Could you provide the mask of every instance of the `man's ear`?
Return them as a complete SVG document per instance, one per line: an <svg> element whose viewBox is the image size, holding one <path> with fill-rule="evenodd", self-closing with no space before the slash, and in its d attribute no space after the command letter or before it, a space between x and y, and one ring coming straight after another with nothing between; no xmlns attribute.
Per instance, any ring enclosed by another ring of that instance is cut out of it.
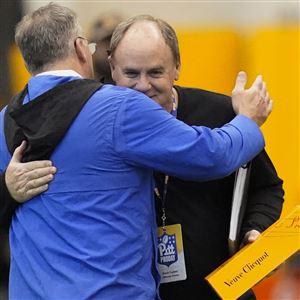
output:
<svg viewBox="0 0 300 300"><path fill-rule="evenodd" d="M179 63L177 67L176 65L175 76L174 77L176 81L179 79L180 72L181 66Z"/></svg>
<svg viewBox="0 0 300 300"><path fill-rule="evenodd" d="M112 58L110 54L108 57L108 60L111 70L115 69L114 68L114 63Z"/></svg>
<svg viewBox="0 0 300 300"><path fill-rule="evenodd" d="M110 66L111 74L112 79L115 81L114 75L115 71L114 73L115 69L115 65L113 60L110 54L108 57L108 61Z"/></svg>
<svg viewBox="0 0 300 300"><path fill-rule="evenodd" d="M74 43L75 51L76 54L78 58L81 62L87 62L87 57L86 53L87 49L87 45L84 44L86 40L77 38Z"/></svg>

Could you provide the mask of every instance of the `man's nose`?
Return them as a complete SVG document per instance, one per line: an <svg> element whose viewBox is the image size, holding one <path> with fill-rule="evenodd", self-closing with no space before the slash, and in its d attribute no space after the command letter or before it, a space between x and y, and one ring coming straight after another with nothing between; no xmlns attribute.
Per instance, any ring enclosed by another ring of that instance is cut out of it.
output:
<svg viewBox="0 0 300 300"><path fill-rule="evenodd" d="M144 93L148 91L149 89L150 91L151 85L150 81L148 77L144 75L141 75L135 86L135 89L139 91Z"/></svg>

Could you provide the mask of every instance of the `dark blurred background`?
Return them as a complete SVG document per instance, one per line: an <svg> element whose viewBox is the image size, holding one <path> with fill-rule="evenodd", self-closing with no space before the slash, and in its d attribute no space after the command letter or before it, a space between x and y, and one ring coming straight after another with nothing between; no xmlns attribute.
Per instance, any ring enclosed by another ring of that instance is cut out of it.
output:
<svg viewBox="0 0 300 300"><path fill-rule="evenodd" d="M22 13L22 9L21 0L12 0L14 1L6 0L0 0L0 39L1 43L0 52L0 65L1 69L0 76L0 107L3 107L4 103L11 97L12 91L10 81L10 76L7 76L10 72L8 64L8 55L10 47L14 44L14 28L16 23L20 20Z"/></svg>

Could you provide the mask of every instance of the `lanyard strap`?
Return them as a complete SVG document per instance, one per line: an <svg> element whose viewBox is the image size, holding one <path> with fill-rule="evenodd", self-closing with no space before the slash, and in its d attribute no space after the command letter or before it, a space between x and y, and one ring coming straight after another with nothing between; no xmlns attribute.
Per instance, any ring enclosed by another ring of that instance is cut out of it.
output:
<svg viewBox="0 0 300 300"><path fill-rule="evenodd" d="M166 205L166 199L168 186L169 176L167 175L165 175L163 188L163 192L162 197L157 187L155 187L154 191L159 200L161 201L162 205L162 218L161 216L162 221L162 225L163 231L165 231L166 217L166 208L165 203ZM176 118L177 116L177 112L176 101L175 97L172 97L172 109L170 113Z"/></svg>
<svg viewBox="0 0 300 300"><path fill-rule="evenodd" d="M166 215L165 207L167 192L169 177L168 175L165 175L163 188L163 192L162 197L157 187L156 186L154 190L156 195L160 200L162 204L162 215L161 220L162 218L162 223L163 231L165 231Z"/></svg>
<svg viewBox="0 0 300 300"><path fill-rule="evenodd" d="M176 118L177 118L177 112L176 101L175 97L172 97L172 109L170 113L172 115Z"/></svg>

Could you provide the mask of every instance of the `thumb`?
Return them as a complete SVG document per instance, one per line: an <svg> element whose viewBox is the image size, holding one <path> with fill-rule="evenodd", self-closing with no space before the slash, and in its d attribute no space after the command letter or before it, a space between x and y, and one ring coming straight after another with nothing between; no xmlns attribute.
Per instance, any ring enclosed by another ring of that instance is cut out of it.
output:
<svg viewBox="0 0 300 300"><path fill-rule="evenodd" d="M247 75L244 71L240 71L237 76L236 81L235 88L234 86L234 91L241 91L245 89L245 87L247 80Z"/></svg>
<svg viewBox="0 0 300 300"><path fill-rule="evenodd" d="M27 145L26 141L22 141L21 145L16 148L13 154L11 161L14 162L21 162L22 157L23 153L26 148L26 143Z"/></svg>
<svg viewBox="0 0 300 300"><path fill-rule="evenodd" d="M246 242L251 243L258 239L260 235L260 234L261 233L256 230L251 230L249 233L248 238L247 236L248 240L248 241Z"/></svg>

